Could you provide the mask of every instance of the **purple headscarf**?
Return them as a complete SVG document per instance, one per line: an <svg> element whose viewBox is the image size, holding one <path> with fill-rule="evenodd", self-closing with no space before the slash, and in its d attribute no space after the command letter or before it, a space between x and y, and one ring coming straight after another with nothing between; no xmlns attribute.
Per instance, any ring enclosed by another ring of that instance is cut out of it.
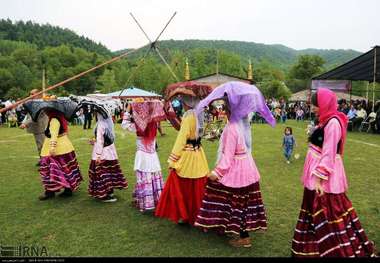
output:
<svg viewBox="0 0 380 263"><path fill-rule="evenodd" d="M232 81L233 82L228 82L217 87L204 99L199 103L196 109L197 115L203 112L204 108L214 101L222 98L227 94L229 107L231 112L230 122L238 122L244 118L248 116L249 113L254 112L258 112L273 128L275 125L277 123L267 105L264 97L260 91L256 86L247 84L242 82Z"/></svg>

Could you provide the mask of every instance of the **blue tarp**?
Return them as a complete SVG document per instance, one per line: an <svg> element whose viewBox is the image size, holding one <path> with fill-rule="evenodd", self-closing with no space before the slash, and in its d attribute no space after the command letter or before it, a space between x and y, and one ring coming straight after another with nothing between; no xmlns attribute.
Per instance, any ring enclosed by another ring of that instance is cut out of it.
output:
<svg viewBox="0 0 380 263"><path fill-rule="evenodd" d="M129 87L131 88L128 88L110 93L106 94L107 96L118 97L161 97L161 95L134 87Z"/></svg>

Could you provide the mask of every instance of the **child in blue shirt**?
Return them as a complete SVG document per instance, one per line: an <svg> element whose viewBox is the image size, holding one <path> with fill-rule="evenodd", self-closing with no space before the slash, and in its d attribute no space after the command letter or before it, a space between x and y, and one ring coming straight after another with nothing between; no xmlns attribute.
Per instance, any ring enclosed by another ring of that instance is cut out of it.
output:
<svg viewBox="0 0 380 263"><path fill-rule="evenodd" d="M284 131L283 143L282 146L284 150L284 155L286 159L288 164L290 164L290 159L292 155L293 152L293 148L296 146L296 142L293 135L292 134L292 128L290 127L286 127Z"/></svg>

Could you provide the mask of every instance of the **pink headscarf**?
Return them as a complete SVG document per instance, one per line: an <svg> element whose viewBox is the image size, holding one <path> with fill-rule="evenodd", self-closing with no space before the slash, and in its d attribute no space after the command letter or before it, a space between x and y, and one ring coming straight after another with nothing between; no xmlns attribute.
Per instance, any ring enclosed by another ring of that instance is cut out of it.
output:
<svg viewBox="0 0 380 263"><path fill-rule="evenodd" d="M342 139L341 137L342 142L340 146L339 152L342 156L343 152L344 146L346 139L348 120L347 116L343 113L337 110L337 99L336 94L329 89L325 88L319 88L317 91L317 102L319 109L319 121L321 126L325 126L331 118L337 118L340 124L341 128Z"/></svg>

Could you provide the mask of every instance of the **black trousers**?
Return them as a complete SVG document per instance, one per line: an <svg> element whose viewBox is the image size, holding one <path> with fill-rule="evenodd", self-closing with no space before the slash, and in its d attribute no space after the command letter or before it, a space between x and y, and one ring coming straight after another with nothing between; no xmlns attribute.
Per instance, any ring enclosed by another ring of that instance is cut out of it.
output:
<svg viewBox="0 0 380 263"><path fill-rule="evenodd" d="M86 129L86 125L88 130L89 129L91 128L91 124L92 120L91 116L85 115L84 126L83 128Z"/></svg>

